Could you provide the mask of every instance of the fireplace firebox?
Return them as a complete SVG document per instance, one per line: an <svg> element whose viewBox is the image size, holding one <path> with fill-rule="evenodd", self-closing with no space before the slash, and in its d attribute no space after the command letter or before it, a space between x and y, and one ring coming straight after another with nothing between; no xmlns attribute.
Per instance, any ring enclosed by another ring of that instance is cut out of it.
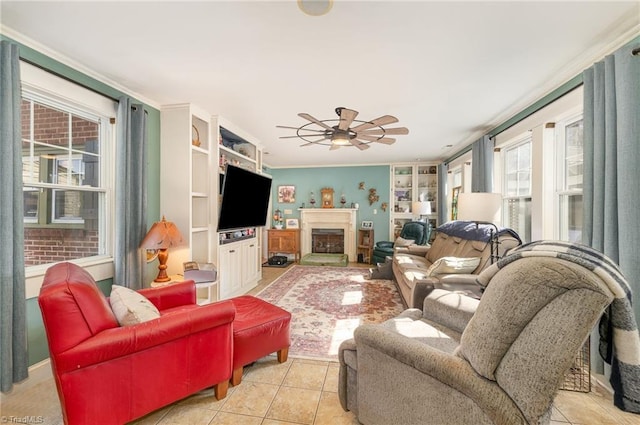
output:
<svg viewBox="0 0 640 425"><path fill-rule="evenodd" d="M313 228L311 232L312 240L312 253L338 253L342 254L346 252L344 250L345 242L345 235L343 229L317 229Z"/></svg>

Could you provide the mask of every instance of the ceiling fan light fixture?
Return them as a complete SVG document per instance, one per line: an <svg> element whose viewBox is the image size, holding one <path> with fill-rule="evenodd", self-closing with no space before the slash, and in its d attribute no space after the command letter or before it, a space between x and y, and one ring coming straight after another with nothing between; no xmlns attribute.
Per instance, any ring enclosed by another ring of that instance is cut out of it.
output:
<svg viewBox="0 0 640 425"><path fill-rule="evenodd" d="M338 130L336 130L331 139L332 144L335 145L342 146L349 145L350 143L350 138L348 133L344 131Z"/></svg>

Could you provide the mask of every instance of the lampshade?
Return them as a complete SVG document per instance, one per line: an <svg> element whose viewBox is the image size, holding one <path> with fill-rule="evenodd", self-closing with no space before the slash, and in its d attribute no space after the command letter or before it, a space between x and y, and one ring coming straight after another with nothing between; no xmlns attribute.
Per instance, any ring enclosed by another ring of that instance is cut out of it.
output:
<svg viewBox="0 0 640 425"><path fill-rule="evenodd" d="M412 208L413 214L420 215L420 216L424 215L428 215L431 214L431 203L428 201L414 201L412 204Z"/></svg>
<svg viewBox="0 0 640 425"><path fill-rule="evenodd" d="M143 240L140 245L141 248L152 249L165 249L181 245L184 243L183 237L176 225L172 222L166 221L165 217L163 216L161 221L154 223Z"/></svg>
<svg viewBox="0 0 640 425"><path fill-rule="evenodd" d="M167 282L171 280L166 272L168 256L167 249L178 246L183 245L184 241L180 231L174 223L166 221L164 215L161 221L154 223L141 243L139 247L151 250L158 250L159 267L159 272L154 282Z"/></svg>
<svg viewBox="0 0 640 425"><path fill-rule="evenodd" d="M473 193L460 193L458 197L457 210L457 220L481 221L495 223L499 221L499 214L503 196L499 193L475 192Z"/></svg>

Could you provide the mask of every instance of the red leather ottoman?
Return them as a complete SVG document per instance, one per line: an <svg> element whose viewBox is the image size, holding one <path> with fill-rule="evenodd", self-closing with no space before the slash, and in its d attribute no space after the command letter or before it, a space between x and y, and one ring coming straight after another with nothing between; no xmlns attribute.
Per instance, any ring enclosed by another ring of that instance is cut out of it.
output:
<svg viewBox="0 0 640 425"><path fill-rule="evenodd" d="M277 352L277 358L280 363L286 362L290 343L290 336L289 329L291 317L290 313L270 303L249 295L230 298L236 309L236 315L233 324L233 373L231 382L234 386L240 384L244 366L274 352Z"/></svg>

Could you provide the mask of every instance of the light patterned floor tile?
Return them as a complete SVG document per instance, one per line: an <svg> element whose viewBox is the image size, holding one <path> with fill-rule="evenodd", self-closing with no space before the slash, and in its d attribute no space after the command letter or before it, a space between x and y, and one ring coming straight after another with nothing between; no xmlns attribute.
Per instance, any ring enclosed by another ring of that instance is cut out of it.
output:
<svg viewBox="0 0 640 425"><path fill-rule="evenodd" d="M232 413L224 412L218 412L209 425L261 425L263 419L261 417L242 415Z"/></svg>
<svg viewBox="0 0 640 425"><path fill-rule="evenodd" d="M233 393L236 389L233 387L229 387L226 397L220 400L216 400L213 388L208 388L197 393L178 402L177 404L187 406L206 409L215 411L219 410Z"/></svg>
<svg viewBox="0 0 640 425"><path fill-rule="evenodd" d="M317 390L321 390L326 377L328 365L326 364L322 364L299 362L294 362L289 369L282 384L284 386Z"/></svg>
<svg viewBox="0 0 640 425"><path fill-rule="evenodd" d="M298 388L287 387L283 386L279 390L265 418L274 419L302 424L311 425L313 422L320 398L321 391Z"/></svg>
<svg viewBox="0 0 640 425"><path fill-rule="evenodd" d="M358 425L359 423L353 413L344 411L340 404L337 393L327 392L323 392L319 404L314 423L314 425Z"/></svg>
<svg viewBox="0 0 640 425"><path fill-rule="evenodd" d="M590 425L621 425L625 422L621 422L619 418L612 417L610 413L596 402L586 403L586 401L593 398L594 393L582 393L567 391L559 391L555 401L555 405L562 414L571 424ZM636 424L640 423L639 418L634 418Z"/></svg>
<svg viewBox="0 0 640 425"><path fill-rule="evenodd" d="M247 381L241 383L230 396L227 397L228 399L222 407L221 411L232 413L254 416L259 416L263 417L267 413L268 409L278 390L278 385L265 384Z"/></svg>
<svg viewBox="0 0 640 425"><path fill-rule="evenodd" d="M289 369L293 362L290 360L284 363L278 363L277 358L273 357L268 357L261 360L249 367L245 367L246 376L243 377L243 381L257 382L277 385L281 385Z"/></svg>
<svg viewBox="0 0 640 425"><path fill-rule="evenodd" d="M323 391L338 392L339 366L330 365L328 368L326 377L324 383L323 387Z"/></svg>
<svg viewBox="0 0 640 425"><path fill-rule="evenodd" d="M179 405L174 405L158 423L160 425L200 425L207 424L212 420L216 413L217 412L211 410Z"/></svg>
<svg viewBox="0 0 640 425"><path fill-rule="evenodd" d="M155 425L159 423L174 406L175 405L170 405L163 408L157 410L139 419L129 423L131 425Z"/></svg>

